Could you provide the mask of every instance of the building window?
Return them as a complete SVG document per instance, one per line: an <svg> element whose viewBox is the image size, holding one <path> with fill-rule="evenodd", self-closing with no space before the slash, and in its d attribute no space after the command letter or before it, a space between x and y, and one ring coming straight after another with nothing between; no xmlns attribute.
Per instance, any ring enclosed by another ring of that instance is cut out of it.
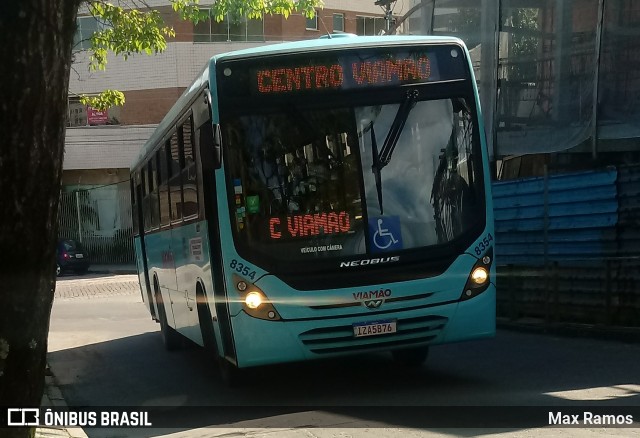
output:
<svg viewBox="0 0 640 438"><path fill-rule="evenodd" d="M92 16L87 16L83 17L78 17L76 21L77 27L74 38L73 50L86 50L91 47L91 43L90 39L94 32L105 29L105 25Z"/></svg>
<svg viewBox="0 0 640 438"><path fill-rule="evenodd" d="M317 21L318 13L316 10L315 13L313 17L311 18L306 18L306 29L309 30L318 30L318 23Z"/></svg>
<svg viewBox="0 0 640 438"><path fill-rule="evenodd" d="M87 110L86 106L82 104L76 99L74 100L70 99L68 106L68 115L67 126L70 127L85 126L88 124L87 119Z"/></svg>
<svg viewBox="0 0 640 438"><path fill-rule="evenodd" d="M344 14L336 13L337 14L333 14L333 32L344 32Z"/></svg>
<svg viewBox="0 0 640 438"><path fill-rule="evenodd" d="M198 22L194 27L194 42L217 42L240 41L264 41L264 24L263 19L248 19L244 17L237 19L231 19L227 15L222 22L218 22L212 17L204 21Z"/></svg>
<svg viewBox="0 0 640 438"><path fill-rule="evenodd" d="M383 33L386 29L386 21L384 17L372 17L356 16L356 31L357 35L379 35ZM392 20L391 26L396 20Z"/></svg>

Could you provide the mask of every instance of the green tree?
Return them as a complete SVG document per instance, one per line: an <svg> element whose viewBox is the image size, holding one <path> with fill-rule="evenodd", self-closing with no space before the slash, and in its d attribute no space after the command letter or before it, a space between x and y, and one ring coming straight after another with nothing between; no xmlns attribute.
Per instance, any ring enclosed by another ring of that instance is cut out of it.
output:
<svg viewBox="0 0 640 438"><path fill-rule="evenodd" d="M58 203L61 184L68 90L72 50L78 10L84 8L106 24L105 29L91 37L92 68L105 68L108 51L127 57L133 54L161 52L166 46L166 39L174 32L163 23L158 12L151 9L140 11L127 10L102 0L5 0L0 3L0 27L2 34L0 49L0 93L2 100L0 107L0 205L3 211L0 230L0 407L39 407L43 390L50 314L55 286L54 259ZM294 9L310 15L321 0L217 0L213 5L213 14L219 20L226 14L254 17L270 14L289 15ZM172 0L173 6L185 19L196 20L204 18L196 0ZM0 429L0 436L7 438L34 436L33 428ZM121 102L121 92L107 91L94 104L99 107Z"/></svg>
<svg viewBox="0 0 640 438"><path fill-rule="evenodd" d="M511 35L510 58L515 61L510 67L508 79L513 81L532 82L536 81L536 59L538 55L538 50L540 38L540 33L538 29L538 20L539 10L534 8L515 8L510 11L510 15L507 19L511 29Z"/></svg>

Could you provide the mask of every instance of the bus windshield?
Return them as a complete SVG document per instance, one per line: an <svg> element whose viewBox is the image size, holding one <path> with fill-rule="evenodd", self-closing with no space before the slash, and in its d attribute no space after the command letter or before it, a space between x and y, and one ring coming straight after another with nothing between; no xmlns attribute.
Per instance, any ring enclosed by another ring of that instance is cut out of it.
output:
<svg viewBox="0 0 640 438"><path fill-rule="evenodd" d="M475 118L469 101L463 97L421 100L416 91L399 90L395 101L355 106L337 105L301 109L292 104L266 112L238 112L222 121L234 237L239 250L255 262L262 258L278 262L350 257L369 254L389 254L411 249L428 249L455 240L484 218L484 208L480 156Z"/></svg>

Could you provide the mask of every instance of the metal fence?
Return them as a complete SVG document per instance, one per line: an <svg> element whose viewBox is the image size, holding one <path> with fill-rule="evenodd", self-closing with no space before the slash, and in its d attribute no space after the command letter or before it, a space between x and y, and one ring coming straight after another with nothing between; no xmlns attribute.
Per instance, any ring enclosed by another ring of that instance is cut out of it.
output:
<svg viewBox="0 0 640 438"><path fill-rule="evenodd" d="M534 318L545 323L561 323L592 324L610 326L640 327L640 262L639 258L609 259L595 263L591 261L575 262L553 262L547 267L515 265L503 265L498 268L498 289L497 315L513 320L524 318Z"/></svg>
<svg viewBox="0 0 640 438"><path fill-rule="evenodd" d="M498 314L509 319L537 318L546 323L566 322L596 324L610 326L640 326L640 166L635 165L598 172L586 172L495 183L493 187L496 230L496 260L498 264Z"/></svg>
<svg viewBox="0 0 640 438"><path fill-rule="evenodd" d="M605 171L565 174L494 183L493 188L496 235L496 258L499 264L541 266L550 262L589 259L600 259L617 256L617 242L616 225L618 221L617 181L618 173L615 169Z"/></svg>
<svg viewBox="0 0 640 438"><path fill-rule="evenodd" d="M129 184L125 181L120 183L88 189L76 190L61 193L58 218L58 237L73 239L82 243L88 253L92 264L128 264L134 262L134 255Z"/></svg>
<svg viewBox="0 0 640 438"><path fill-rule="evenodd" d="M640 166L621 166L619 169L618 186L619 220L617 225L618 243L618 252L620 256L630 256L639 255L640 251Z"/></svg>

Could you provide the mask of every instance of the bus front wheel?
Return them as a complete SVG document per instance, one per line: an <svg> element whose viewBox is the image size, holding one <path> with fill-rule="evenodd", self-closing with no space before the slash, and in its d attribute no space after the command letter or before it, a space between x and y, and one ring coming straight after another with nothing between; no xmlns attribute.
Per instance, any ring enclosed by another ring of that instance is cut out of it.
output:
<svg viewBox="0 0 640 438"><path fill-rule="evenodd" d="M236 388L241 387L244 381L244 372L235 365L223 358L220 358L218 363L219 365L220 376L223 382L230 388Z"/></svg>
<svg viewBox="0 0 640 438"><path fill-rule="evenodd" d="M429 349L428 347L414 347L412 348L402 349L398 350L394 350L391 352L394 360L399 364L403 366L414 368L422 366L428 357Z"/></svg>
<svg viewBox="0 0 640 438"><path fill-rule="evenodd" d="M198 313L200 327L203 340L203 347L208 356L217 362L220 376L222 380L228 387L233 388L241 386L243 377L243 372L233 364L223 357L219 356L215 335L211 313L208 301L203 287L199 284L196 288L196 292Z"/></svg>

